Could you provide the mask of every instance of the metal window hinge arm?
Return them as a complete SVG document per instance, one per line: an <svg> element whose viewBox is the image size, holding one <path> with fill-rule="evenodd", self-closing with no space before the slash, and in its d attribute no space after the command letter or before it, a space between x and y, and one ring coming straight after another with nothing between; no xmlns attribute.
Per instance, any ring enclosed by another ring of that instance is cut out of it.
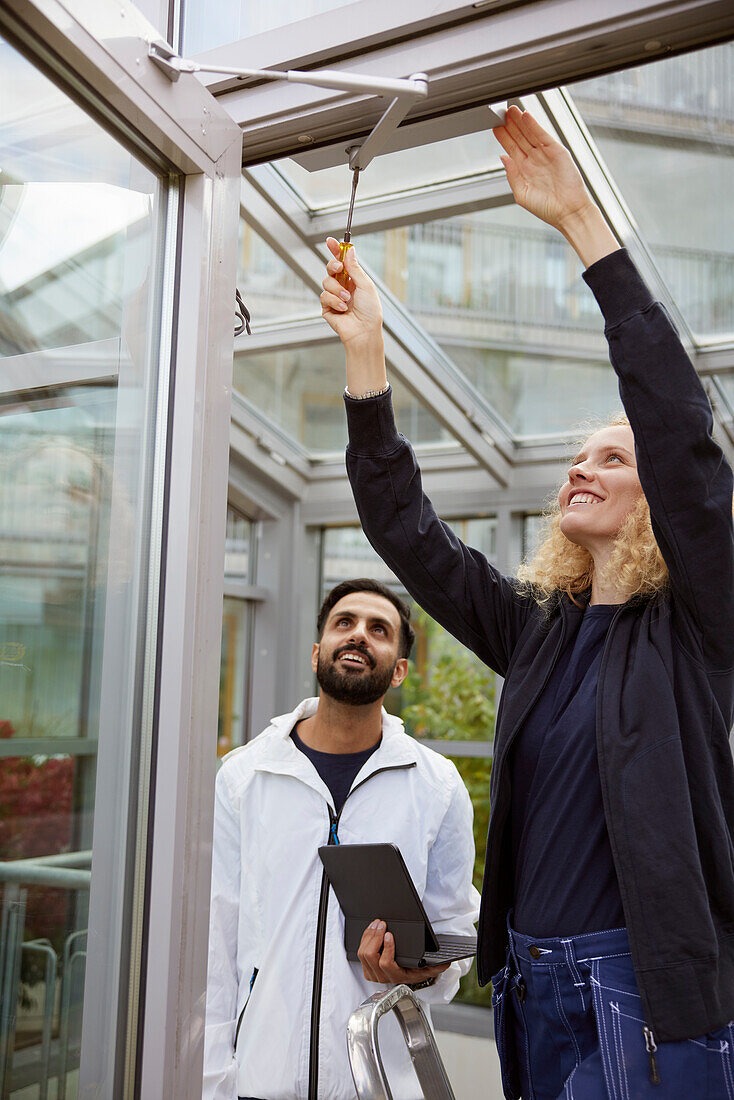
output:
<svg viewBox="0 0 734 1100"><path fill-rule="evenodd" d="M297 70L278 71L274 70L242 69L201 64L178 56L167 43L160 41L149 42L148 57L171 82L177 81L181 75L208 72L233 76L241 80L251 79L285 81L350 92L391 97L391 103L365 141L350 150L350 167L364 170L373 158L380 153L389 138L417 100L425 98L428 93L428 79L425 73L416 73L406 79L392 79L331 70L316 70L305 72Z"/></svg>

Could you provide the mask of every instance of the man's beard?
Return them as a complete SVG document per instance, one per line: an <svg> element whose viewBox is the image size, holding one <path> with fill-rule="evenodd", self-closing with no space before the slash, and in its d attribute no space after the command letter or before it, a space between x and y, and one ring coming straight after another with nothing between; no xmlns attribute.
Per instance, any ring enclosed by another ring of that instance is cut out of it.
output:
<svg viewBox="0 0 734 1100"><path fill-rule="evenodd" d="M357 646L340 647L328 658L320 651L316 672L317 680L324 693L337 702L355 706L369 705L381 699L391 685L395 667L379 667L372 662L371 670L364 673L351 673L338 666L337 659L342 653L350 651L360 653L368 662L372 659Z"/></svg>

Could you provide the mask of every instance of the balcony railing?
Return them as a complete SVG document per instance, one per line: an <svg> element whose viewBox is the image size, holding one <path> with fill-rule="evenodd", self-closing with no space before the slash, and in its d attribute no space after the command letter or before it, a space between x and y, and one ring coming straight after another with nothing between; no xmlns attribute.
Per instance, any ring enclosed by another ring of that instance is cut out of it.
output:
<svg viewBox="0 0 734 1100"><path fill-rule="evenodd" d="M578 264L563 240L542 230L519 229L455 221L418 224L408 228L407 268L409 275L402 287L405 304L425 316L424 324L431 328L431 315L453 316L458 320L469 318L526 329L553 328L599 333L599 311L580 275ZM695 333L709 335L734 333L734 254L652 244L652 252L678 306ZM379 272L381 257L364 255L367 262L374 261ZM442 337L447 339L446 324L442 323ZM362 246L363 255L371 250Z"/></svg>
<svg viewBox="0 0 734 1100"><path fill-rule="evenodd" d="M696 118L710 122L714 129L732 129L725 124L734 122L734 44L727 44L608 75L569 86L569 91L582 111L584 103L603 104L607 113L615 106L630 108L636 112L650 110L672 122Z"/></svg>
<svg viewBox="0 0 734 1100"><path fill-rule="evenodd" d="M474 322L472 338L518 343L538 341L541 329L600 335L599 310L581 277L578 263L561 237L543 229L507 227L457 219L418 224L365 237L360 243L361 260L387 282L391 289L443 342L466 335L467 322ZM694 333L714 337L734 333L734 253L651 244L651 250L672 295ZM292 278L268 288L270 302L282 301L284 314L295 299ZM408 235L401 242L404 258L402 266L389 262L395 234ZM250 273L255 284L257 272Z"/></svg>

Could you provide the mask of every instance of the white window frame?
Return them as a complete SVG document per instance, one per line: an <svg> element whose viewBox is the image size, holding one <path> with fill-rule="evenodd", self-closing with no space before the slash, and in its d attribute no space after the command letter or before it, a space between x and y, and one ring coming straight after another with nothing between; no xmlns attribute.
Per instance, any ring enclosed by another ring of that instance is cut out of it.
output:
<svg viewBox="0 0 734 1100"><path fill-rule="evenodd" d="M132 4L101 0L7 0L0 13L0 31L119 140L170 177L177 199L170 206L163 274L161 377L156 415L147 607L141 612L139 723L131 732L140 742L136 826L129 819L129 800L112 751L100 752L90 894L91 925L86 970L79 1094L200 1100L202 1068L211 841L220 648L241 137L239 129L210 93L192 78L173 85L147 59L147 43L160 34Z"/></svg>

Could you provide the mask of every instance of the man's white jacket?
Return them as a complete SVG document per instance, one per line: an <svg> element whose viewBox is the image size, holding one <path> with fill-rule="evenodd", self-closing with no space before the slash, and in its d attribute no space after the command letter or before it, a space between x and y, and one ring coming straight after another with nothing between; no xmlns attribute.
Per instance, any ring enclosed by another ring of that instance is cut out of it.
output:
<svg viewBox="0 0 734 1100"><path fill-rule="evenodd" d="M347 1053L346 1032L347 1019L363 1000L385 987L366 981L359 964L348 962L344 949L344 920L334 893L322 886L323 870L317 849L328 842L334 819L333 798L310 761L289 738L295 723L315 712L318 699L307 699L291 714L276 717L261 735L227 755L217 777L214 832L203 1100L235 1100L239 1097L290 1100L355 1100ZM391 842L399 846L435 931L472 935L480 898L471 883L474 854L471 802L454 764L406 734L399 719L382 711L382 741L355 778L335 826L340 843ZM425 1002L449 1002L469 962L453 963L434 985L418 993ZM310 1071L310 1050L318 1054Z"/></svg>

